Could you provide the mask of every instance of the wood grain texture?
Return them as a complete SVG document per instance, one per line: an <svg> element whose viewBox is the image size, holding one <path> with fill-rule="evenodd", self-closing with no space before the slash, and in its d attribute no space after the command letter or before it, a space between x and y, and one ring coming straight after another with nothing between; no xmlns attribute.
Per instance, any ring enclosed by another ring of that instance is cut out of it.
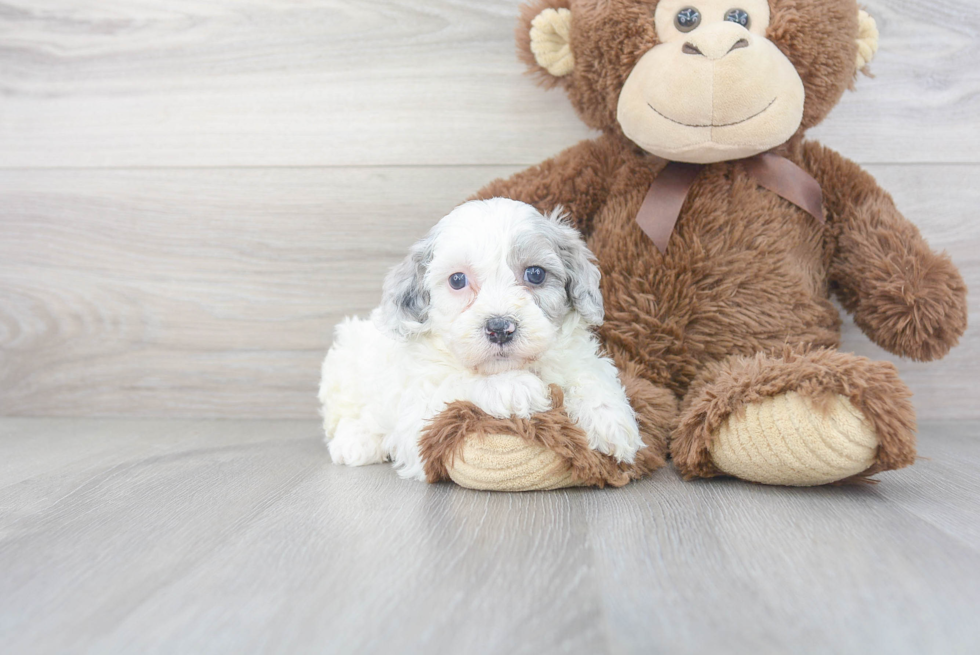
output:
<svg viewBox="0 0 980 655"><path fill-rule="evenodd" d="M0 232L0 414L148 414L179 416L314 416L318 366L334 324L346 314L365 314L379 302L382 276L433 223L494 174L484 169L366 169L0 172Z"/></svg>
<svg viewBox="0 0 980 655"><path fill-rule="evenodd" d="M561 93L537 90L515 59L513 33L519 0L311 0L302 2L217 0L7 0L0 13L0 167L51 167L534 164L588 134ZM873 66L876 79L862 79L816 136L860 162L980 162L980 70L974 63L980 55L980 6L973 0L866 0L882 31L881 51Z"/></svg>
<svg viewBox="0 0 980 655"><path fill-rule="evenodd" d="M0 351L0 415L313 417L318 364L333 324L345 314L364 313L376 303L382 274L429 225L486 181L533 164L588 135L560 93L536 89L514 57L512 29L519 1L319 0L44 1L12 0L0 5ZM969 0L878 0L866 3L883 30L875 80L863 79L816 136L870 167L936 246L949 249L974 288L980 280L976 217L980 112L980 71L971 63L980 51L980 7ZM958 350L939 364L899 363L923 417L980 417L973 387L980 342L971 331ZM844 347L875 357L886 356L848 326Z"/></svg>
<svg viewBox="0 0 980 655"><path fill-rule="evenodd" d="M672 468L622 489L499 494L400 480L387 464L356 469L331 465L314 421L176 421L0 419L0 637L5 653L91 652L108 653L353 653L684 653L971 652L980 637L980 543L976 529L980 494L978 423L925 424L920 441L924 460L910 469L885 475L876 487L795 489L764 487L728 479L683 483Z"/></svg>
<svg viewBox="0 0 980 655"><path fill-rule="evenodd" d="M0 415L113 416L314 417L319 364L335 324L346 314L366 314L379 301L382 276L423 232L454 205L494 177L517 170L509 167L443 168L408 167L359 169L0 171L0 411ZM979 166L872 166L872 170L937 248L948 249L974 288L980 288L980 237L972 218L980 205ZM959 347L942 362L918 364L896 360L914 392L923 417L980 417L973 380L980 361L980 339L972 329ZM877 358L887 356L849 325L844 348ZM971 321L979 322L980 299L971 296Z"/></svg>

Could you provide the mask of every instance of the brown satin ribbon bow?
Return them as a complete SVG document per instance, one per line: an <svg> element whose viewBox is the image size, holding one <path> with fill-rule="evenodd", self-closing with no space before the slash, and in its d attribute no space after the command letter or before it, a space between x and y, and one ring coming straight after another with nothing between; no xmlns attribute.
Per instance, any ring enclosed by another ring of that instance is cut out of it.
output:
<svg viewBox="0 0 980 655"><path fill-rule="evenodd" d="M678 162L669 162L652 184L636 217L636 221L662 254L666 252L668 242L690 190L703 166ZM787 158L771 153L764 153L739 162L759 185L799 207L824 224L823 197L819 183L805 171Z"/></svg>

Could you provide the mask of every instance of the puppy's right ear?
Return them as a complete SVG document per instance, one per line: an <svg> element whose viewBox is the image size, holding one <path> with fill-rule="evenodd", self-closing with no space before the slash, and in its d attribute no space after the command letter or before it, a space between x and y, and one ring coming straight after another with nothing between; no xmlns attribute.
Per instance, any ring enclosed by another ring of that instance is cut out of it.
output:
<svg viewBox="0 0 980 655"><path fill-rule="evenodd" d="M381 305L375 318L378 328L397 337L408 338L423 334L427 329L430 295L425 285L425 274L433 255L434 239L431 235L413 245L407 257L390 271L384 281Z"/></svg>

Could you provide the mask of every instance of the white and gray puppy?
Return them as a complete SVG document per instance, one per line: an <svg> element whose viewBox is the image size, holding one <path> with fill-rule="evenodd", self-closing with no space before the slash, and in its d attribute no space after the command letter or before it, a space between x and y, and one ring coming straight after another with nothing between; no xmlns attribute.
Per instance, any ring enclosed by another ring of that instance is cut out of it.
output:
<svg viewBox="0 0 980 655"><path fill-rule="evenodd" d="M499 198L462 204L439 222L385 278L382 304L372 312L371 320L347 319L336 327L335 340L323 363L320 391L327 442L333 462L355 466L392 460L401 476L425 480L418 443L426 423L454 400L468 400L495 418L524 417L550 408L549 383L563 388L568 415L587 433L590 446L621 461L632 461L641 444L636 420L612 360L602 356L590 327L601 324L603 316L598 267L580 235L556 214L544 216L527 204Z"/></svg>

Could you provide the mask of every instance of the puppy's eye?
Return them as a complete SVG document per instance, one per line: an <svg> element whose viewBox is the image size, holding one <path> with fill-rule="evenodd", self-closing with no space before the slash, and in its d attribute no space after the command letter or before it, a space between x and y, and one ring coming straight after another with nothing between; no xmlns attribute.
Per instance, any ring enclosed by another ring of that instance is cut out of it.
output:
<svg viewBox="0 0 980 655"><path fill-rule="evenodd" d="M449 284L453 290L458 290L463 289L467 284L467 278L465 274L461 272L453 273L449 278Z"/></svg>
<svg viewBox="0 0 980 655"><path fill-rule="evenodd" d="M524 280L532 285L539 285L543 283L546 277L546 272L542 267L536 266L531 266L526 268L524 274Z"/></svg>
<svg viewBox="0 0 980 655"><path fill-rule="evenodd" d="M736 8L728 11L725 17L726 21L737 23L748 29L750 25L750 16L746 11Z"/></svg>
<svg viewBox="0 0 980 655"><path fill-rule="evenodd" d="M691 32L698 27L701 21L701 14L695 7L688 7L679 11L675 19L675 25L678 30L683 33Z"/></svg>

